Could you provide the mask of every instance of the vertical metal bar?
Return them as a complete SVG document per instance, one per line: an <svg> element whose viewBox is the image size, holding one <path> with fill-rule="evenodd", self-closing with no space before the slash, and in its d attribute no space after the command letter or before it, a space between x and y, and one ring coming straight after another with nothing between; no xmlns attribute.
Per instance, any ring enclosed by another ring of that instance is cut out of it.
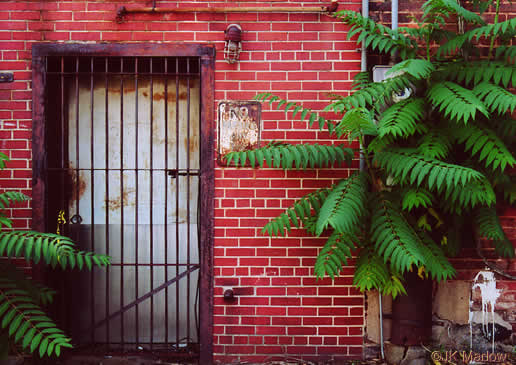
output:
<svg viewBox="0 0 516 365"><path fill-rule="evenodd" d="M109 64L107 56L105 59L105 70L106 74L105 81L105 137L105 181L106 197L105 199L106 205L105 226L106 254L109 255L109 206L109 134L109 103L108 105L109 97L109 80L108 76L109 70ZM109 281L110 271L108 266L106 269L106 275L105 306L106 318L109 314ZM110 344L110 324L108 320L106 324L106 343Z"/></svg>
<svg viewBox="0 0 516 365"><path fill-rule="evenodd" d="M214 179L214 162L212 157L214 145L213 135L214 123L214 85L215 49L208 49L200 58L200 79L201 83L200 96L200 181L201 187L200 204L201 210L200 214L202 225L200 240L201 244L199 253L201 265L200 274L199 300L200 336L200 354L199 363L205 365L213 364L213 249Z"/></svg>
<svg viewBox="0 0 516 365"><path fill-rule="evenodd" d="M75 214L79 217L79 197L80 175L80 161L79 156L80 152L79 143L79 130L80 126L79 119L79 107L80 103L79 84L79 57L75 57L75 97L76 101L75 116L75 171L74 177L75 177L74 185L75 189ZM79 233L78 230L75 230L73 238L76 240L80 239L78 238ZM68 317L69 320L70 316L69 311L67 311Z"/></svg>
<svg viewBox="0 0 516 365"><path fill-rule="evenodd" d="M65 121L69 121L65 117L65 92L64 94L65 84L64 78L65 72L65 62L64 57L61 57L61 133L62 131L60 140L61 144L60 148L61 156L61 164L59 172L61 182L60 197L59 202L62 204L54 214L59 214L59 209L66 209L65 214L69 215L68 208L69 206L65 192L67 181L66 177L69 176L67 153L68 149L65 147L68 142L68 129L65 125ZM66 323L66 317L63 306L63 299L60 300L61 312L60 318ZM61 290L63 290L63 282L60 280ZM56 229L53 226L52 229Z"/></svg>
<svg viewBox="0 0 516 365"><path fill-rule="evenodd" d="M138 270L139 266L138 247L138 220L139 216L138 212L139 208L139 189L138 148L139 131L138 118L138 62L139 58L137 56L135 59L135 242L134 240L135 246L135 300L138 299ZM139 343L139 319L138 304L135 307L135 320L136 342L137 347Z"/></svg>
<svg viewBox="0 0 516 365"><path fill-rule="evenodd" d="M76 57L75 62L75 88L76 108L75 113L76 111L75 126L76 132L75 151L76 155L75 168L75 200L76 210L75 214L79 216L79 187L80 183L79 182L80 176L79 163L80 165L79 159L79 155L80 151L79 146L79 103L80 105L79 98L79 57Z"/></svg>
<svg viewBox="0 0 516 365"><path fill-rule="evenodd" d="M121 58L120 92L120 185L121 195L120 193L121 201L121 221L120 244L120 258L122 264L124 261L124 192L124 138L124 99L123 95L124 87L124 58ZM120 278L120 307L122 308L124 305L124 269L121 265ZM124 314L122 314L120 319L121 339L120 341L122 346L124 345Z"/></svg>
<svg viewBox="0 0 516 365"><path fill-rule="evenodd" d="M180 128L179 113L179 60L180 59L176 58L176 128L176 169L180 170L179 169L179 132ZM176 212L175 220L176 230L176 238L175 242L176 246L176 264L179 264L179 257L180 253L179 248L179 190L179 181L180 183L179 175L177 175L176 182L176 200L175 204ZM179 281L175 284L176 286L176 348L179 348L180 333L179 322L180 318L179 314L180 310L179 301L180 294L179 289L180 284ZM179 265L176 265L176 276L180 275L179 274Z"/></svg>
<svg viewBox="0 0 516 365"><path fill-rule="evenodd" d="M187 231L187 269L191 268L190 267L190 252L191 248L190 235L190 178L191 180L190 171L190 74L190 60L191 59L187 58L187 76L186 80L187 84L187 131L186 155L187 171L187 193L186 191L187 202L186 200L187 208L186 225ZM188 273L187 278L187 342L190 342L190 273Z"/></svg>
<svg viewBox="0 0 516 365"><path fill-rule="evenodd" d="M91 231L90 240L91 250L94 251L95 245L94 239L95 235L94 195L94 188L95 184L94 175L95 170L94 169L94 130L95 132L94 123L94 58L91 56L90 63L90 108L90 157L91 163L90 167L91 187L91 199L90 203L91 215ZM93 269L90 275L90 295L92 303L91 304L91 309L93 312L94 284ZM92 336L94 336L94 331L92 331Z"/></svg>
<svg viewBox="0 0 516 365"><path fill-rule="evenodd" d="M168 176L167 172L168 166L168 58L165 58L165 63L164 72L165 76L164 89L164 102L165 100L164 109L165 135L165 177L165 196L164 219L164 242L165 246L164 259L165 266L164 267L164 281L168 282ZM168 313L168 285L165 289L165 303L164 301L165 309L165 343L168 344L168 320L169 322Z"/></svg>
<svg viewBox="0 0 516 365"><path fill-rule="evenodd" d="M64 57L60 57L60 67L61 71L60 76L60 101L61 99L60 116L61 137L60 140L60 157L61 155L60 164L60 177L61 181L60 198L60 203L63 204L65 199L64 195L65 183L65 146L66 130L65 126L64 105L64 90L65 86L64 75Z"/></svg>
<svg viewBox="0 0 516 365"><path fill-rule="evenodd" d="M150 132L149 130L150 139L150 205L149 203L150 209L150 255L150 284L151 292L153 289L153 268L153 227L153 172L154 174L153 165L153 128L154 126L153 115L153 59L152 57L150 60ZM152 351L153 345L154 316L154 296L151 296L150 301L151 310L150 317L150 348Z"/></svg>
<svg viewBox="0 0 516 365"><path fill-rule="evenodd" d="M50 109L50 105L45 102L49 90L47 87L49 79L48 75L49 67L49 60L42 49L41 44L34 44L32 50L32 98L33 102L32 115L33 124L32 137L33 166L32 183L32 228L39 231L45 231L50 229L49 223L49 219L52 215L49 209L48 168L48 162L46 154L47 148L50 147L47 139L50 123L46 117L46 112ZM33 277L39 281L44 281L43 269L39 267L33 267L32 271ZM55 133L59 133L60 129L59 120L57 124L53 124ZM56 79L51 78L57 88L59 86L59 73ZM57 102L59 102L59 92L57 89L55 97ZM52 177L54 182L59 183L59 178ZM53 162L59 164L59 159ZM59 118L59 112L55 117ZM51 146L58 149L59 152L58 146ZM53 199L59 198L54 195Z"/></svg>

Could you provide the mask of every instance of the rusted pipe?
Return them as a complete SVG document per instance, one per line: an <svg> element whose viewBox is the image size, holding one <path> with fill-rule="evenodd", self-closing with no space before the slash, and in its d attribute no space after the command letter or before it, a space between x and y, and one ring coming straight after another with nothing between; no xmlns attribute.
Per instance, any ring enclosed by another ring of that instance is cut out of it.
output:
<svg viewBox="0 0 516 365"><path fill-rule="evenodd" d="M258 12L276 12L299 13L318 13L331 14L337 10L338 6L338 0L333 0L329 6L309 7L302 7L298 6L292 7L188 7L182 8L152 7L128 8L122 5L117 11L117 20L121 21L125 15L132 13L190 13L194 12L207 13L235 13Z"/></svg>

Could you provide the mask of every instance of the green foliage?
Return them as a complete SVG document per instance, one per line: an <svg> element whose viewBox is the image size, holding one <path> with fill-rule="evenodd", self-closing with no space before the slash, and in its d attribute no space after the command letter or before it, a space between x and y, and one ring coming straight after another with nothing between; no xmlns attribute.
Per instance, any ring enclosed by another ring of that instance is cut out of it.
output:
<svg viewBox="0 0 516 365"><path fill-rule="evenodd" d="M459 254L465 231L473 224L479 236L490 241L498 255L514 257L514 248L502 229L495 210L498 196L512 204L516 202L516 180L506 172L516 164L513 154L516 134L516 96L507 89L516 87L516 47L510 44L516 34L516 19L487 22L482 14L493 1L475 0L468 10L455 0L429 0L423 6L423 15L417 22L418 27L392 30L353 11L342 11L334 15L351 27L349 37L371 50L401 58L391 69L386 80L374 83L367 72L356 74L351 94L346 96L332 95L333 99L322 111L340 114L335 123L301 105L266 93L257 97L306 120L310 126L317 120L320 130L327 130L338 139L358 140L366 169L340 180L330 187L310 193L265 226L263 231L271 236L284 235L294 227L303 228L311 235L328 237L315 262L315 273L318 278L339 275L352 258L358 257L353 284L361 290L377 289L393 296L404 293L402 274L415 270L436 280L453 278L455 271L448 259ZM291 145L273 142L256 150L229 154L227 159L241 166L247 164L288 169L324 168L351 162L352 151L339 145ZM460 17L467 24L464 34L450 30L449 23Z"/></svg>
<svg viewBox="0 0 516 365"><path fill-rule="evenodd" d="M427 97L435 107L439 107L439 111L444 112L444 116L453 119L459 120L463 119L464 123L466 123L471 119L475 119L476 113L477 111L489 118L489 114L485 106L475 95L472 91L452 82L444 81L443 82L434 84L427 92Z"/></svg>
<svg viewBox="0 0 516 365"><path fill-rule="evenodd" d="M478 85L474 88L473 92L478 98L484 102L484 103L492 113L497 113L502 115L508 112L512 114L516 107L516 95L513 94L499 86L485 82Z"/></svg>
<svg viewBox="0 0 516 365"><path fill-rule="evenodd" d="M372 82L367 85L364 85L359 89L349 96L339 98L325 108L324 111L334 111L338 113L344 113L355 108L364 108L378 111L385 107L392 99L394 94L403 92L407 89L411 89L411 82L410 75L401 74L380 82Z"/></svg>
<svg viewBox="0 0 516 365"><path fill-rule="evenodd" d="M438 159L442 160L449 156L449 153L452 147L451 141L445 130L433 128L427 131L420 139L417 149L417 153L430 158L434 159Z"/></svg>
<svg viewBox="0 0 516 365"><path fill-rule="evenodd" d="M424 107L424 100L420 98L410 98L394 104L385 110L379 122L379 135L382 137L389 134L395 137L407 137L415 133L416 129L417 123L423 116L424 112L423 105Z"/></svg>
<svg viewBox="0 0 516 365"><path fill-rule="evenodd" d="M335 231L328 239L318 256L314 267L315 273L318 278L322 278L327 274L333 279L342 271L343 267L349 264L347 260L353 256L353 252L360 243L360 239L355 235L350 235L342 233L339 233Z"/></svg>
<svg viewBox="0 0 516 365"><path fill-rule="evenodd" d="M480 60L478 61L456 61L445 64L440 68L436 74L440 78L444 78L473 87L482 82L493 82L496 84L501 84L506 88L510 86L516 86L516 70L513 65L504 62ZM512 47L511 50L516 50L516 47Z"/></svg>
<svg viewBox="0 0 516 365"><path fill-rule="evenodd" d="M318 214L325 200L332 189L322 188L306 195L296 202L281 215L267 223L262 230L262 233L266 233L270 236L285 235L285 229L290 231L293 225L298 229L302 224L306 226L309 220L314 214Z"/></svg>
<svg viewBox="0 0 516 365"><path fill-rule="evenodd" d="M427 208L431 206L433 197L431 193L425 189L414 189L410 188L403 192L402 209L405 210L410 211L416 208L422 207Z"/></svg>
<svg viewBox="0 0 516 365"><path fill-rule="evenodd" d="M485 22L481 16L464 8L455 1L453 0L428 0L423 6L423 17L428 18L438 16L445 18L452 16L457 16L463 18L466 22L483 25Z"/></svg>
<svg viewBox="0 0 516 365"><path fill-rule="evenodd" d="M513 246L503 230L495 209L486 207L479 207L473 216L473 223L478 231L479 235L488 239L493 240L495 249L500 256L513 258L515 254Z"/></svg>
<svg viewBox="0 0 516 365"><path fill-rule="evenodd" d="M345 162L350 163L354 154L353 150L342 145L299 144L295 145L275 142L271 142L267 146L253 150L248 151L230 152L225 157L228 165L233 162L237 165L245 166L248 160L251 166L257 164L261 167L264 167L264 161L270 167L289 169L302 169L318 167L330 167Z"/></svg>
<svg viewBox="0 0 516 365"><path fill-rule="evenodd" d="M53 268L59 266L63 269L87 269L92 270L93 266L104 267L110 264L109 256L95 254L91 252L78 251L74 243L67 237L55 234L32 231L9 231L0 231L0 295L0 360L8 354L9 345L16 345L23 351L36 354L40 357L49 356L59 356L63 348L72 348L71 340L63 331L58 328L53 320L46 315L44 307L53 301L55 291L27 278L24 273L13 264L13 259L24 258L29 263L49 265ZM0 226L12 227L12 222L3 211L16 203L27 201L28 197L18 192L7 191L0 194ZM0 153L0 169L4 168L8 159L6 155Z"/></svg>
<svg viewBox="0 0 516 365"><path fill-rule="evenodd" d="M64 269L70 268L71 269L78 268L80 271L84 268L91 270L93 266L104 267L109 264L109 257L102 255L97 255L91 252L77 251L73 242L67 237L55 234L30 231L6 231L0 233L0 256L5 256L9 258L14 258L18 257L23 258L28 262L33 262L37 264L41 262L54 268L59 265Z"/></svg>
<svg viewBox="0 0 516 365"><path fill-rule="evenodd" d="M472 125L467 128L458 128L453 130L453 134L456 136L458 143L464 143L465 151L471 151L471 155L474 156L478 155L478 161L485 161L485 167L491 167L493 170L499 168L503 172L507 166L512 167L516 162L512 154L508 149L503 141L491 130L486 127Z"/></svg>
<svg viewBox="0 0 516 365"><path fill-rule="evenodd" d="M341 181L332 191L327 197L319 212L316 227L316 232L319 236L330 225L337 233L353 233L360 221L366 210L367 187L368 187L366 174L361 173L353 175L346 179L342 179Z"/></svg>
<svg viewBox="0 0 516 365"><path fill-rule="evenodd" d="M378 128L374 120L371 112L364 108L355 108L348 111L337 124L334 129L335 134L339 138L344 136L348 136L348 141L351 141L361 136L376 136L378 133Z"/></svg>
<svg viewBox="0 0 516 365"><path fill-rule="evenodd" d="M397 64L392 67L387 73L387 75L396 75L399 73L407 73L415 79L419 80L428 78L435 70L435 65L429 61L422 59L408 59Z"/></svg>
<svg viewBox="0 0 516 365"><path fill-rule="evenodd" d="M407 36L399 33L381 24L375 22L369 18L365 18L361 14L349 10L337 12L335 15L345 22L353 24L348 34L348 40L358 34L357 42L363 42L365 47L369 47L373 50L377 50L381 53L393 54L398 53L404 58L411 58L417 53L417 44L414 40Z"/></svg>

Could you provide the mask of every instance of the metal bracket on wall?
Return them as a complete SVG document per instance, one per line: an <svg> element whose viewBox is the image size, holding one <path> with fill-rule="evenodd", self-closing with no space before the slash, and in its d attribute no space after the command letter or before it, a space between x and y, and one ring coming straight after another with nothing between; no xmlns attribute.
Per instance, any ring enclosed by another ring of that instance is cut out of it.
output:
<svg viewBox="0 0 516 365"><path fill-rule="evenodd" d="M13 73L0 73L0 83L9 83L14 81L14 78Z"/></svg>

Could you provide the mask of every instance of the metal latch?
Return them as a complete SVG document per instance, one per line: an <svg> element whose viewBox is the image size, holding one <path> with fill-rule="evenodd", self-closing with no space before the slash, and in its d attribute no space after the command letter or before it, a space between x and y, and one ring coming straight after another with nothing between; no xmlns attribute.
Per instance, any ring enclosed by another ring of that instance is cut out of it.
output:
<svg viewBox="0 0 516 365"><path fill-rule="evenodd" d="M173 178L177 178L179 176L197 176L199 175L199 171L197 170L193 170L181 169L183 170L177 169L168 169L167 171L167 175Z"/></svg>

